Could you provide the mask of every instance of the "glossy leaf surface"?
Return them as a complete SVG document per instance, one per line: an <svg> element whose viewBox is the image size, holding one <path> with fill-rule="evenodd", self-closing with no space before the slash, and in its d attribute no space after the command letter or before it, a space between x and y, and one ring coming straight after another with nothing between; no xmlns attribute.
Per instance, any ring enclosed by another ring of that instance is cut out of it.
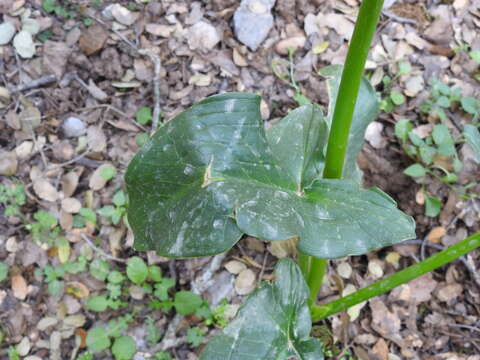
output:
<svg viewBox="0 0 480 360"><path fill-rule="evenodd" d="M129 221L134 231L136 248L142 250L156 250L160 255L172 257L206 256L226 251L235 244L243 233L272 241L299 236L298 248L309 255L328 258L364 253L374 248L392 244L415 236L413 220L398 210L395 204L387 195L376 190L363 190L356 182L345 180L320 180L323 159L322 149L326 140L326 123L318 108L312 105L306 105L293 111L266 136L260 114L258 96L246 94L225 94L208 98L195 105L161 128L130 163L126 176L126 180L130 198Z"/></svg>
<svg viewBox="0 0 480 360"><path fill-rule="evenodd" d="M297 265L291 259L283 259L278 262L275 271L276 279L273 284L264 284L249 297L239 311L235 319L225 328L221 334L213 338L206 347L199 360L282 360L319 360L323 359L319 341L309 337L311 329L311 319L307 300L309 295L308 288Z"/></svg>

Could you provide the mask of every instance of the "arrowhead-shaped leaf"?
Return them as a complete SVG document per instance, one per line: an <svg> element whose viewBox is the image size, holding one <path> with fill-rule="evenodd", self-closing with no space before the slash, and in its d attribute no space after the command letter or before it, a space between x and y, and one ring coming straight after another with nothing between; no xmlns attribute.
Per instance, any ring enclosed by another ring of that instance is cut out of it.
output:
<svg viewBox="0 0 480 360"><path fill-rule="evenodd" d="M326 125L317 107L306 105L292 112L267 139L259 112L259 96L244 94L225 94L208 98L195 105L161 128L131 162L125 177L130 197L129 222L135 234L135 245L138 250L155 249L160 255L174 257L204 256L222 252L233 246L243 233L273 241L299 236L298 248L307 254L324 258L361 254L378 247L395 243L415 236L413 220L398 210L394 202L385 194L376 190L362 190L357 183L346 180L322 180L317 178L321 172L323 157L320 149L324 148Z"/></svg>
<svg viewBox="0 0 480 360"><path fill-rule="evenodd" d="M275 156L294 180L298 190L300 191L305 187L311 184L313 181L322 177L325 159L324 154L325 147L328 139L328 128L324 117L319 107L314 105L305 105L291 111L286 117L276 124L266 133L269 144Z"/></svg>
<svg viewBox="0 0 480 360"><path fill-rule="evenodd" d="M311 319L307 300L309 295L308 288L297 265L291 259L282 259L278 263L275 270L276 279L273 284L265 284L253 293L240 309L235 319L224 329L222 333L211 340L201 355L200 360L319 360L323 359L319 341L309 337L311 329Z"/></svg>

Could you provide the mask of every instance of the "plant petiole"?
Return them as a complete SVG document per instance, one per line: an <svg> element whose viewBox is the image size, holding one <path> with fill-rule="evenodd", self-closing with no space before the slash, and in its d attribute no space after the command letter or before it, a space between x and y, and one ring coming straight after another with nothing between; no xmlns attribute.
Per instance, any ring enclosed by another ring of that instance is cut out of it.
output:
<svg viewBox="0 0 480 360"><path fill-rule="evenodd" d="M434 270L454 260L479 247L480 247L480 232L479 232L440 252L422 261L404 269L347 296L321 306L311 306L312 318L313 322L317 322L324 319L329 316L335 314L367 300L387 292L422 275Z"/></svg>

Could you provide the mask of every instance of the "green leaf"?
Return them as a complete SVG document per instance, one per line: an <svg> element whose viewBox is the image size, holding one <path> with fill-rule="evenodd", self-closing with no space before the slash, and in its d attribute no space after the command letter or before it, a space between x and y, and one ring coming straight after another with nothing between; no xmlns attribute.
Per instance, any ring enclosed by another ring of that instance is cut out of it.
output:
<svg viewBox="0 0 480 360"><path fill-rule="evenodd" d="M442 124L438 124L434 126L433 130L432 135L434 142L438 145L452 140L452 138L448 129L446 125Z"/></svg>
<svg viewBox="0 0 480 360"><path fill-rule="evenodd" d="M54 12L56 7L56 0L43 0L42 7L45 12L50 13Z"/></svg>
<svg viewBox="0 0 480 360"><path fill-rule="evenodd" d="M476 126L472 125L465 125L463 134L468 144L472 149L474 151L477 163L480 163L480 134L479 130Z"/></svg>
<svg viewBox="0 0 480 360"><path fill-rule="evenodd" d="M454 156L456 153L454 140L447 126L443 124L438 124L433 127L432 137L435 143L438 147L438 151L441 155L450 156Z"/></svg>
<svg viewBox="0 0 480 360"><path fill-rule="evenodd" d="M458 181L458 176L452 173L449 173L447 174L441 178L442 181L448 183L454 183Z"/></svg>
<svg viewBox="0 0 480 360"><path fill-rule="evenodd" d="M41 226L46 229L50 229L55 227L58 223L58 221L56 217L55 217L49 213L43 210L39 210L33 215L34 219L38 221Z"/></svg>
<svg viewBox="0 0 480 360"><path fill-rule="evenodd" d="M142 134L138 134L135 139L138 147L143 147L148 141L150 137L148 133L140 133Z"/></svg>
<svg viewBox="0 0 480 360"><path fill-rule="evenodd" d="M306 96L299 92L293 96L293 99L297 102L299 106L308 105L312 104L310 99L306 97Z"/></svg>
<svg viewBox="0 0 480 360"><path fill-rule="evenodd" d="M114 206L110 205L107 205L97 210L97 212L100 216L107 217L112 217L115 213L116 210Z"/></svg>
<svg viewBox="0 0 480 360"><path fill-rule="evenodd" d="M401 105L405 103L405 97L403 94L396 91L392 91L390 94L390 98L395 105Z"/></svg>
<svg viewBox="0 0 480 360"><path fill-rule="evenodd" d="M90 267L90 272L92 276L99 280L104 281L105 281L110 271L110 266L108 262L102 259L98 258L96 258L91 262Z"/></svg>
<svg viewBox="0 0 480 360"><path fill-rule="evenodd" d="M95 211L89 208L82 208L81 210L80 208L79 214L85 218L85 220L94 224L96 223L96 215Z"/></svg>
<svg viewBox="0 0 480 360"><path fill-rule="evenodd" d="M171 278L162 278L160 282L156 284L155 283L155 288L154 295L159 299L162 301L166 301L168 298L168 290L174 286L175 285L175 281Z"/></svg>
<svg viewBox="0 0 480 360"><path fill-rule="evenodd" d="M293 151L289 159L274 154L265 134L259 111L260 97L247 94L224 94L207 98L162 126L150 141L142 148L129 165L126 176L129 199L129 222L135 234L135 247L139 250L156 250L161 256L178 257L204 256L222 252L232 247L244 233L270 241L282 240L299 235L299 249L310 255L326 258L360 254L377 247L389 245L415 236L413 220L399 211L391 199L374 191L361 189L357 183L345 180L317 180L303 188L298 179L304 179L303 175L316 172L291 163L299 158ZM347 156L346 176L355 177L355 159L363 141L364 129L372 119L370 112L354 124ZM298 132L307 121L296 117L299 121ZM305 160L309 155L310 145L303 154ZM358 106L368 106L368 101Z"/></svg>
<svg viewBox="0 0 480 360"><path fill-rule="evenodd" d="M112 201L115 205L120 207L121 206L126 205L127 201L126 195L124 191L120 190L118 191L117 191L113 197Z"/></svg>
<svg viewBox="0 0 480 360"><path fill-rule="evenodd" d="M411 64L407 61L400 61L398 64L398 75L404 75L408 74L412 71Z"/></svg>
<svg viewBox="0 0 480 360"><path fill-rule="evenodd" d="M195 312L203 303L202 298L198 295L190 291L180 291L175 294L174 302L173 304L177 312L183 315L187 315Z"/></svg>
<svg viewBox="0 0 480 360"><path fill-rule="evenodd" d="M116 360L129 360L133 358L136 352L136 344L133 338L129 336L120 336L115 340L111 350Z"/></svg>
<svg viewBox="0 0 480 360"><path fill-rule="evenodd" d="M479 113L480 105L479 101L475 98L471 97L465 97L461 99L461 104L464 111L468 113L473 115L477 115Z"/></svg>
<svg viewBox="0 0 480 360"><path fill-rule="evenodd" d="M406 143L408 139L408 134L412 131L413 127L412 123L407 119L402 119L395 123L395 135L403 142L401 143Z"/></svg>
<svg viewBox="0 0 480 360"><path fill-rule="evenodd" d="M55 297L59 297L63 294L64 290L64 282L60 280L56 279L55 279L48 283L48 290L49 294Z"/></svg>
<svg viewBox="0 0 480 360"><path fill-rule="evenodd" d="M480 64L480 50L474 50L470 52L469 55L473 60Z"/></svg>
<svg viewBox="0 0 480 360"><path fill-rule="evenodd" d="M193 347L197 347L203 343L204 341L204 335L206 331L201 329L198 327L194 327L187 330L187 342L193 346Z"/></svg>
<svg viewBox="0 0 480 360"><path fill-rule="evenodd" d="M427 196L425 200L425 215L431 217L436 217L440 212L442 207L442 203L439 199L435 197Z"/></svg>
<svg viewBox="0 0 480 360"><path fill-rule="evenodd" d="M426 169L420 164L413 164L404 170L404 173L409 176L414 177L422 177L426 175Z"/></svg>
<svg viewBox="0 0 480 360"><path fill-rule="evenodd" d="M438 98L436 102L437 105L443 108L449 108L451 106L451 102L449 98L446 96L442 96Z"/></svg>
<svg viewBox="0 0 480 360"><path fill-rule="evenodd" d="M322 177L325 159L323 154L323 150L326 145L328 133L327 124L318 106L302 106L292 111L281 121L274 126L266 134L271 150L280 161L284 164L284 168L294 180L297 188L301 190L306 186L310 185L313 181Z"/></svg>
<svg viewBox="0 0 480 360"><path fill-rule="evenodd" d="M148 268L144 261L139 257L133 257L128 260L126 272L128 277L132 282L136 284L140 284L144 282L148 275Z"/></svg>
<svg viewBox="0 0 480 360"><path fill-rule="evenodd" d="M93 296L88 298L86 303L86 307L90 310L97 312L102 312L106 310L108 306L109 302L106 296L102 295L100 296Z"/></svg>
<svg viewBox="0 0 480 360"><path fill-rule="evenodd" d="M114 270L115 271L111 271L108 276L108 282L112 284L121 284L124 280L125 279L122 273L118 271Z"/></svg>
<svg viewBox="0 0 480 360"><path fill-rule="evenodd" d="M453 169L455 173L459 173L463 168L463 164L458 158L454 158L453 163Z"/></svg>
<svg viewBox="0 0 480 360"><path fill-rule="evenodd" d="M0 282L4 281L7 278L8 274L9 268L8 264L4 263L5 262L0 262Z"/></svg>
<svg viewBox="0 0 480 360"><path fill-rule="evenodd" d="M102 168L100 172L100 176L105 180L107 180L107 181L111 179L116 175L117 171L112 165L107 165Z"/></svg>
<svg viewBox="0 0 480 360"><path fill-rule="evenodd" d="M310 338L311 326L311 319L308 304L309 290L298 267L291 259L283 259L278 262L275 271L275 282L271 284L265 284L251 295L241 307L235 319L217 336L210 341L201 355L199 360L221 360L282 359L323 360L319 339Z"/></svg>
<svg viewBox="0 0 480 360"><path fill-rule="evenodd" d="M147 107L141 107L137 112L135 116L136 116L136 119L139 124L144 125L148 124L152 119L152 112L151 108Z"/></svg>
<svg viewBox="0 0 480 360"><path fill-rule="evenodd" d="M96 327L89 331L88 332L86 342L88 349L93 352L97 352L101 351L110 347L111 343L110 339L105 328L101 327Z"/></svg>
<svg viewBox="0 0 480 360"><path fill-rule="evenodd" d="M409 138L412 143L416 146L421 147L426 145L424 141L417 135L412 132L411 131L408 135Z"/></svg>
<svg viewBox="0 0 480 360"><path fill-rule="evenodd" d="M419 148L419 152L422 162L426 164L426 165L430 165L433 162L433 158L436 153L436 151L434 147L428 146L423 146Z"/></svg>
<svg viewBox="0 0 480 360"><path fill-rule="evenodd" d="M155 265L151 265L153 266L149 266L148 271L149 271L149 275L148 276L152 281L156 282L160 282L162 279L162 271L160 267Z"/></svg>

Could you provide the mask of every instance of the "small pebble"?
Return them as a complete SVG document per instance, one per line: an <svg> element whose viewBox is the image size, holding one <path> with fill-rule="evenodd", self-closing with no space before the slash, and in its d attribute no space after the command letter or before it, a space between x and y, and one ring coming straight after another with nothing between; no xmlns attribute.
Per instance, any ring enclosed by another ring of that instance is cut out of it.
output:
<svg viewBox="0 0 480 360"><path fill-rule="evenodd" d="M257 50L260 45L267 37L269 32L273 26L274 21L273 16L270 12L275 3L275 0L242 0L241 4L234 14L234 28L237 39L242 43L249 47L253 51Z"/></svg>
<svg viewBox="0 0 480 360"><path fill-rule="evenodd" d="M79 137L85 134L86 134L86 126L84 122L80 119L76 117L71 116L64 120L62 127L65 136L70 137Z"/></svg>

